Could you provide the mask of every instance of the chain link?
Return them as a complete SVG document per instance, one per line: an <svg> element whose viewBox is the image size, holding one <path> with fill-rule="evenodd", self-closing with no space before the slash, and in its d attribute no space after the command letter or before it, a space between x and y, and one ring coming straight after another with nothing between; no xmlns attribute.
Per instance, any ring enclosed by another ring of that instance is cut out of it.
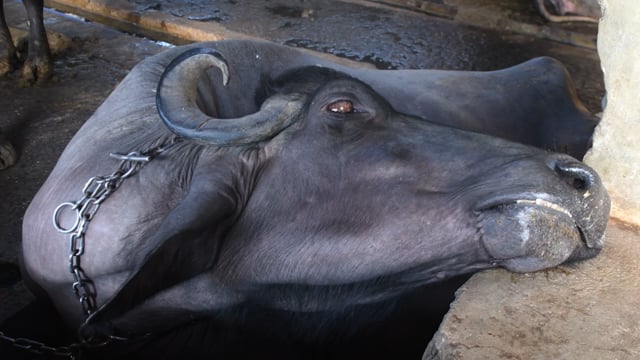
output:
<svg viewBox="0 0 640 360"><path fill-rule="evenodd" d="M94 217L102 203L115 191L120 187L124 180L134 175L147 163L179 142L179 138L174 137L165 143L142 152L132 152L127 154L111 153L110 156L121 161L118 167L112 174L105 176L95 176L89 179L82 190L82 198L75 202L70 201L61 203L54 211L53 218L53 224L56 230L65 234L69 234L69 256L68 261L69 271L74 279L72 286L73 291L79 302L85 315L90 315L97 310L97 291L94 283L81 266L81 258L85 251L85 236L89 223ZM75 343L68 346L50 347L41 342L25 338L14 338L6 335L0 331L0 340L9 343L14 347L21 348L36 354L45 354L76 359L76 355L83 348L105 345L113 339L122 339L115 336L109 336L105 342L89 343L84 340L80 343ZM75 219L73 225L67 228L60 224L61 215L65 209L75 211Z"/></svg>
<svg viewBox="0 0 640 360"><path fill-rule="evenodd" d="M64 357L71 359L76 359L75 353L76 353L81 344L73 344L69 346L52 347L48 346L41 342L25 338L15 338L7 336L0 330L0 340L1 340L15 347L20 348L35 354L47 354L55 356Z"/></svg>
<svg viewBox="0 0 640 360"><path fill-rule="evenodd" d="M93 218L104 201L115 191L120 187L124 180L134 175L147 163L153 158L167 150L178 142L178 138L172 138L169 142L142 152L131 152L127 154L111 153L111 157L120 160L119 166L112 174L104 176L95 176L89 179L82 190L83 197L75 202L64 202L55 209L53 216L54 227L61 233L69 234L69 271L74 277L72 288L82 307L84 314L88 316L97 310L97 291L94 283L81 266L81 258L85 250L85 236L89 223ZM73 226L65 229L60 223L60 215L66 207L75 212L76 217Z"/></svg>
<svg viewBox="0 0 640 360"><path fill-rule="evenodd" d="M133 160L126 158L122 160L117 170L107 176L96 176L89 179L82 190L83 197L75 202L65 202L58 206L54 212L53 222L56 229L61 233L69 234L69 272L73 275L74 279L72 286L75 295L78 299L85 315L89 315L97 309L96 299L97 295L95 285L81 266L81 258L85 251L85 236L89 223L94 217L101 205L122 183L128 177L136 173L149 159L140 160L137 153L131 153ZM63 211L68 208L75 212L76 217L73 226L66 228L60 225L60 217Z"/></svg>

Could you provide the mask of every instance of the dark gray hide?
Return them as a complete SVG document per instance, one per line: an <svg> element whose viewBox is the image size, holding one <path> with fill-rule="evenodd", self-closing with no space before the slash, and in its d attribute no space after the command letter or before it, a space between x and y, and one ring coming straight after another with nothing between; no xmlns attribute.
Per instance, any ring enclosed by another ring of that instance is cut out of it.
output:
<svg viewBox="0 0 640 360"><path fill-rule="evenodd" d="M174 137L155 111L156 88L166 64L187 49L197 47L215 50L221 56L197 55L171 69L161 92L170 125L179 133L198 136L198 140L186 139L149 163L104 202L88 228L82 266L97 286L99 310L86 321L84 332L126 335L154 332L249 303L271 310L305 313L331 313L392 298L425 284L482 269L501 266L514 271L533 271L597 255L602 246L609 208L608 196L595 172L572 157L428 121L482 131L548 148L572 138L564 127L575 127L572 134L583 133L582 148L594 123L573 97L564 69L550 58L536 59L514 68L488 73L433 71L384 71L349 68L291 49L266 43L231 41L177 47L139 63L75 136L25 214L23 250L26 274L48 294L70 326L77 327L86 320L71 290L66 237L55 231L49 218L58 204L79 198L83 185L91 176L111 174L117 164L107 154L147 149ZM279 108L283 123L270 134L243 141L232 137L218 142L207 135L222 128L236 128L263 105L262 113ZM228 84L224 87L220 69L208 69L221 58L228 62ZM70 212L65 212L61 223L72 223Z"/></svg>
<svg viewBox="0 0 640 360"><path fill-rule="evenodd" d="M266 46L257 45L234 48L230 77L237 80L230 82L224 93L215 94L220 113L233 117L255 110L254 96L237 96L246 93L248 89L259 89L265 77L275 78L287 70L301 66L316 65L327 66L349 74L369 84L399 112L419 117L437 123L495 136L549 150L568 154L580 160L591 146L591 136L598 121L597 117L589 113L577 98L573 84L565 68L554 59L546 57L536 58L514 67L492 72L475 72L424 70L379 70L345 67L292 48L270 44ZM211 74L214 80L220 81L215 74ZM212 99L205 102L211 104Z"/></svg>

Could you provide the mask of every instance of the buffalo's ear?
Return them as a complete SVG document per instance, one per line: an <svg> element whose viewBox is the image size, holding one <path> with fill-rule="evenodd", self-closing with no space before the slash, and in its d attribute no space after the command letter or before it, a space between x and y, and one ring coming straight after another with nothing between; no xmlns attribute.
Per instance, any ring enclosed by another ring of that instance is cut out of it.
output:
<svg viewBox="0 0 640 360"><path fill-rule="evenodd" d="M148 254L134 270L116 295L107 302L86 320L84 330L89 329L94 325L99 327L127 312L159 292L191 278L212 268L217 260L219 246L223 237L240 212L239 204L244 203L239 187L239 182L234 174L242 173L233 169L240 161L230 164L216 156L214 160L204 160L202 155L193 176L187 195L167 216L154 234L150 242Z"/></svg>

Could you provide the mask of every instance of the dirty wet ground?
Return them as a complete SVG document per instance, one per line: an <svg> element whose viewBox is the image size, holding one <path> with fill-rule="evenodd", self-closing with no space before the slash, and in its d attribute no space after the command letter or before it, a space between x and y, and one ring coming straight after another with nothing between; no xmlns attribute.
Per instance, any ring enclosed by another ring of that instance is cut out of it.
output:
<svg viewBox="0 0 640 360"><path fill-rule="evenodd" d="M153 10L200 22L214 21L233 31L297 47L302 47L372 64L382 69L427 68L458 70L492 70L507 67L537 56L554 56L566 65L575 82L578 94L591 112L599 112L601 99L604 93L598 58L594 49L573 46L526 35L477 28L433 16L380 6L371 7L336 1L231 1L177 0L167 1L133 0L140 13ZM0 80L0 129L10 136L19 154L18 164L0 173L0 308L0 322L34 299L16 275L23 214L33 196L43 182L70 138L117 84L138 61L162 50L162 46L150 40L121 32L112 28L49 10L44 12L47 29L71 41L61 45L55 57L54 76L47 84L30 88L19 87L15 76ZM5 9L10 27L26 29L26 18L21 2L5 0ZM595 26L581 26L579 30L595 37ZM518 16L536 17L535 11L528 11ZM51 241L67 241L62 237Z"/></svg>

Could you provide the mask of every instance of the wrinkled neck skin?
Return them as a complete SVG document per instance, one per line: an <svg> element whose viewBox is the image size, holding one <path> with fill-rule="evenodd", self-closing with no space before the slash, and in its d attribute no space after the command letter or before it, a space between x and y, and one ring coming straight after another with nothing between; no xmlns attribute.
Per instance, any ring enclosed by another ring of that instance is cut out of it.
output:
<svg viewBox="0 0 640 360"><path fill-rule="evenodd" d="M243 298L264 306L293 311L337 311L349 306L377 302L394 297L421 285L496 266L498 262L485 251L474 207L481 196L501 190L494 185L495 178L489 175L474 188L467 185L482 172L499 171L524 155L517 151L492 165L482 160L487 152L482 141L476 144L476 134L469 134L462 147L472 146L477 155L459 159L442 157L437 154L457 151L448 139L448 129L436 127L429 132L430 124L407 119L394 119L394 124L372 125L361 139L350 135L333 137L318 136L327 129L308 124L299 124L272 141L257 158L264 164L243 212L226 238L213 274L217 279L243 293ZM314 161L298 161L310 158Z"/></svg>
<svg viewBox="0 0 640 360"><path fill-rule="evenodd" d="M217 243L214 263L205 270L183 282L161 289L139 306L131 308L120 315L99 314L120 331L137 333L173 327L191 318L204 316L247 303L267 308L295 312L341 312L394 298L423 285L491 267L498 264L485 252L473 207L478 191L463 190L468 182L467 176L478 176L470 165L480 159L455 160L448 168L463 175L456 181L447 180L451 174L441 174L444 160L435 155L440 151L423 151L423 146L449 147L446 128L433 140L417 133L415 126L432 126L409 120L394 122L395 134L382 127L366 136L380 137L374 140L317 136L327 129L311 124L298 123L260 147L202 151L199 162L200 168L228 164L231 169L240 169L231 176L234 180L221 197L234 200L233 218L226 220L228 231L218 231L207 243ZM102 296L119 293L112 276L99 279ZM195 172L192 182L192 190L212 181L210 175L201 177ZM218 155L214 159L204 160L213 152ZM508 160L495 165L508 167ZM298 161L310 157L316 161ZM213 187L216 192L225 187Z"/></svg>
<svg viewBox="0 0 640 360"><path fill-rule="evenodd" d="M252 303L267 307L296 312L340 311L353 306L369 304L394 298L423 285L494 266L483 248L473 218L469 219L470 231L461 233L456 223L448 222L445 215L441 222L428 224L419 229L406 222L405 231L389 231L380 224L361 229L357 234L348 234L328 230L305 234L308 241L302 245L300 239L289 238L285 244L272 245L262 242L263 237L256 237L248 252L244 252L241 259L236 254L235 246L223 250L219 267L214 274L231 274L229 281ZM434 233L445 231L461 236L456 238L445 236L429 239L429 246L415 242L402 241L406 234L427 231L430 226L439 227ZM337 224L349 228L364 227L363 219L356 216L349 219L324 218L311 225L310 228L329 227L324 224ZM267 233L288 232L290 227L285 225L280 229L269 229ZM392 251L380 249L389 242L395 243ZM357 245L347 244L355 241Z"/></svg>
<svg viewBox="0 0 640 360"><path fill-rule="evenodd" d="M224 221L226 228L211 232L195 250L194 256L216 260L184 280L160 287L139 306L110 303L108 309L121 309L113 313L101 311L91 320L97 323L105 320L131 331L153 330L246 303L292 312L333 312L390 299L419 286L458 275L497 266L505 259L495 259L487 252L477 208L479 203L511 191L524 194L535 194L551 186L538 178L540 174L552 172L543 162L544 152L483 135L463 132L396 114L392 120L383 115L376 121L365 124L349 123L339 130L313 118L300 121L266 143L248 148L203 151L189 191L197 201L211 197L196 214L210 214L209 205L230 198L234 209ZM220 181L220 172L211 171L222 164L227 169L235 169L227 186L209 185ZM201 251L203 244L215 244L215 254ZM143 284L158 275L146 274ZM166 267L167 261L161 261L159 267ZM122 288L117 297L124 298Z"/></svg>

